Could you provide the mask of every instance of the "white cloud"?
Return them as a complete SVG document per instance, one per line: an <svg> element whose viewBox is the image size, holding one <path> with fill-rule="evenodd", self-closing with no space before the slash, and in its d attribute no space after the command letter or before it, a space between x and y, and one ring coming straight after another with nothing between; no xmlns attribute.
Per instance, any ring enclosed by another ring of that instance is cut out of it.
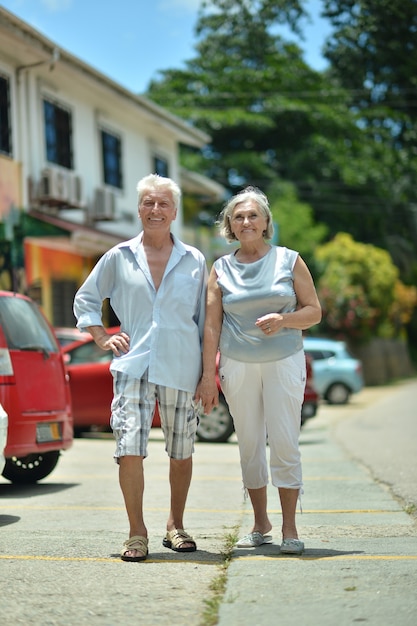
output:
<svg viewBox="0 0 417 626"><path fill-rule="evenodd" d="M42 5L48 10L52 12L57 12L64 11L70 8L72 5L73 0L41 0Z"/></svg>
<svg viewBox="0 0 417 626"><path fill-rule="evenodd" d="M203 0L163 0L160 4L161 9L165 9L180 8L195 12L198 10Z"/></svg>

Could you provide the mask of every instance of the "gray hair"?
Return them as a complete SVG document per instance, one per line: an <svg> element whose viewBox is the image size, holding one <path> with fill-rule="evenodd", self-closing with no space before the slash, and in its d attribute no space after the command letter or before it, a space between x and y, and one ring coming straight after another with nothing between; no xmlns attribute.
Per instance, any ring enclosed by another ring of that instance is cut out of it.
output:
<svg viewBox="0 0 417 626"><path fill-rule="evenodd" d="M173 199L175 208L178 209L180 204L181 196L181 190L177 183L171 179L166 177L163 177L157 174L150 174L139 180L136 188L138 193L138 206L139 206L144 195L148 191L162 189L166 189L171 192Z"/></svg>
<svg viewBox="0 0 417 626"><path fill-rule="evenodd" d="M267 222L267 227L264 236L267 240L273 238L274 229L272 216L267 197L262 191L255 187L249 186L244 189L230 199L224 207L220 215L217 223L219 227L220 235L224 237L230 243L237 240L231 228L231 219L235 208L238 204L247 200L251 200L255 201L263 216Z"/></svg>

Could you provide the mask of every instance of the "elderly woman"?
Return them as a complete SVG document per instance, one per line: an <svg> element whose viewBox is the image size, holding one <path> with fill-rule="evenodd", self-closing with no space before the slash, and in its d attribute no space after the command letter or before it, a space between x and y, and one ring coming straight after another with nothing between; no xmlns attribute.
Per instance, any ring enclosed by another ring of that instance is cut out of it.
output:
<svg viewBox="0 0 417 626"><path fill-rule="evenodd" d="M220 216L220 232L228 242L238 241L240 245L237 250L216 260L209 278L204 336L203 373L196 391L196 399L201 400L206 414L219 402L215 376L217 350L221 354L219 372L222 389L233 417L239 446L243 485L249 494L254 514L254 521L251 531L239 540L235 547L255 547L272 541L272 525L267 513L268 467L266 449L267 440L269 445L271 482L278 490L282 513L282 532L281 553L302 554L305 544L299 539L295 521L297 501L302 491L302 472L299 445L301 413L306 377L306 365L301 331L321 321L321 309L309 269L296 251L267 243L273 234L272 218L267 197L258 188L248 187L229 200Z"/></svg>

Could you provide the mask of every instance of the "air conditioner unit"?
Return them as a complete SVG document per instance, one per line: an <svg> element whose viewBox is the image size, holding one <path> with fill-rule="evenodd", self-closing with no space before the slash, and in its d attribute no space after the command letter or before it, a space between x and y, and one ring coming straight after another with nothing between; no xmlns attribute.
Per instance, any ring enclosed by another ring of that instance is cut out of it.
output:
<svg viewBox="0 0 417 626"><path fill-rule="evenodd" d="M110 189L102 188L97 188L95 191L94 203L92 208L91 215L92 219L96 221L105 220L113 220L115 215L115 196L114 192Z"/></svg>
<svg viewBox="0 0 417 626"><path fill-rule="evenodd" d="M81 177L74 175L69 175L69 189L68 202L70 206L76 207L80 207L82 204L82 196L83 192L82 185L82 181Z"/></svg>
<svg viewBox="0 0 417 626"><path fill-rule="evenodd" d="M39 193L39 199L42 201L54 202L59 203L64 203L68 201L69 193L69 176L66 172L59 170L48 168L42 171Z"/></svg>

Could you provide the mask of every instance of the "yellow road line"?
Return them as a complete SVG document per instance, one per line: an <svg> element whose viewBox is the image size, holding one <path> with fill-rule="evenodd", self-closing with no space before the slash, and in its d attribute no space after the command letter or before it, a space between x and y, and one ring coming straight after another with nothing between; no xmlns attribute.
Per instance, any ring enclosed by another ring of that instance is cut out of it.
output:
<svg viewBox="0 0 417 626"><path fill-rule="evenodd" d="M57 505L15 505L11 503L8 506L0 505L0 510L38 510L42 511L46 510L77 511L123 511L126 509L122 506L64 505L59 506ZM315 510L303 509L303 515L328 514L383 514L406 513L403 509L384 510L376 509L353 509ZM208 509L187 507L187 513L212 513L247 514L252 514L252 510L220 509ZM166 507L146 507L144 512L166 512L170 510ZM267 509L269 514L281 514L280 510Z"/></svg>
<svg viewBox="0 0 417 626"><path fill-rule="evenodd" d="M53 480L49 480L48 483L39 483L39 485L46 486L57 485L61 485L63 481L77 481L93 479L96 480L104 480L113 479L117 482L118 478L114 473L101 474L72 473L74 474L69 474L55 475ZM241 482L242 480L240 476L230 477L221 476L217 477L209 476L201 476L195 475L193 478L193 482L203 481L224 482ZM156 480L166 481L168 477L164 474L152 474L152 481L158 481ZM10 487L10 483L0 482L0 486L4 485Z"/></svg>
<svg viewBox="0 0 417 626"><path fill-rule="evenodd" d="M352 554L342 555L313 555L315 556L304 555L296 557L277 554L273 556L233 556L233 561L262 561L271 562L277 559L291 561L295 562L299 560L308 561L318 560L337 561L417 561L417 555L356 555ZM57 556L35 555L0 555L0 560L44 561L71 562L92 562L123 563L122 560L116 557L73 557ZM149 563L182 564L187 563L193 565L218 565L224 561L219 554L219 558L214 560L198 560L191 558L186 560L182 559L154 559L150 556L144 563Z"/></svg>
<svg viewBox="0 0 417 626"><path fill-rule="evenodd" d="M47 484L48 486L55 485L61 485L64 480L66 481L97 480L103 480L113 479L118 480L114 473L98 474L75 474L71 474L55 475L53 480L50 480ZM237 482L241 483L242 480L240 476L224 476L214 477L210 475L202 476L195 474L193 477L193 482ZM325 482L338 481L351 481L355 479L350 476L327 476L304 476L303 478L304 482L321 481ZM167 478L165 474L160 474L156 475L152 475L152 480L157 481L157 480L166 481ZM10 487L10 483L6 482L0 482L0 486L6 486ZM40 483L46 486L46 484Z"/></svg>
<svg viewBox="0 0 417 626"><path fill-rule="evenodd" d="M47 561L70 562L91 562L124 563L119 557L74 557L33 555L0 555L0 560L12 560L35 561ZM218 559L209 560L181 559L153 559L149 557L143 563L171 563L176 564L191 563L193 566L198 565L218 565L224 562L220 554Z"/></svg>
<svg viewBox="0 0 417 626"><path fill-rule="evenodd" d="M305 510L304 508L302 514L356 514L386 514L401 513L405 513L403 509L384 510L374 509L351 509L329 510ZM280 513L280 510L276 510L274 511L268 511L271 513Z"/></svg>
<svg viewBox="0 0 417 626"><path fill-rule="evenodd" d="M310 556L305 554L301 556L285 556L278 554L273 556L249 556L233 557L233 560L270 561L277 559L275 558L290 560L328 560L347 561L351 560L376 561L392 561L417 560L417 555L357 555L353 554L341 555L314 555Z"/></svg>
<svg viewBox="0 0 417 626"><path fill-rule="evenodd" d="M345 481L354 482L355 478L351 476L304 476L303 479L304 482L323 481L323 482L340 481ZM360 478L359 476L358 479Z"/></svg>

